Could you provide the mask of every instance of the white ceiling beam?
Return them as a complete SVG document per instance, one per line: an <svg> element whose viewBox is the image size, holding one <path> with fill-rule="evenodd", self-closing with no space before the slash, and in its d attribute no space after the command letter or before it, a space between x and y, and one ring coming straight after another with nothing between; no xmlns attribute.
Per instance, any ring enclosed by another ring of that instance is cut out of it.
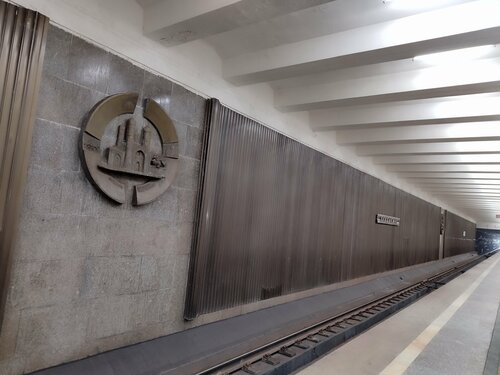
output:
<svg viewBox="0 0 500 375"><path fill-rule="evenodd" d="M455 207L459 207L461 211L462 210L472 212L478 212L486 210L490 210L495 211L499 209L500 209L500 201L496 200L491 201L488 203L481 204L474 202L472 202L468 204L460 204L461 200L461 197L457 197L456 201L450 200L450 204L451 204Z"/></svg>
<svg viewBox="0 0 500 375"><path fill-rule="evenodd" d="M475 173L457 172L453 173L441 172L402 172L397 174L401 177L411 179L415 179L430 180L437 179L441 180L446 179L458 179L481 180L500 180L500 173Z"/></svg>
<svg viewBox="0 0 500 375"><path fill-rule="evenodd" d="M400 101L391 103L364 105L358 105L312 111L310 115L310 123L314 130L319 131L323 130L344 129L354 127L419 125L470 122L500 120L500 96L488 94L477 94L443 98L406 101ZM410 77L405 81L393 80L384 81L383 85L404 86L413 86L414 79ZM299 94L305 96L310 87L296 89L291 89L278 95L290 96ZM361 81L354 85L349 85L351 91L356 90L360 91L364 90L364 80L361 86ZM500 59L498 59L498 66L495 70L498 74L498 81L500 81ZM457 86L455 92L462 95L463 86ZM403 92L398 92L397 99L403 99ZM314 102L315 99L308 99L304 96L303 101ZM439 78L431 84L437 86ZM339 91L335 91L335 95L340 95ZM312 94L316 97L321 94Z"/></svg>
<svg viewBox="0 0 500 375"><path fill-rule="evenodd" d="M460 207L471 206L477 205L478 207L483 206L493 206L500 203L500 197L486 197L480 198L482 197L464 196L449 196L449 200L456 206L457 202Z"/></svg>
<svg viewBox="0 0 500 375"><path fill-rule="evenodd" d="M459 210L467 213L469 216L473 217L476 221L481 217L490 217L492 213L498 213L498 209L500 208L499 204L494 204L483 206L467 205L469 206L459 206L455 204L456 207L460 207Z"/></svg>
<svg viewBox="0 0 500 375"><path fill-rule="evenodd" d="M206 37L279 16L285 14L329 2L334 0L297 0L291 1L269 0L161 0L153 2L138 0L143 7L144 15L143 21L145 34L168 45L175 45Z"/></svg>
<svg viewBox="0 0 500 375"><path fill-rule="evenodd" d="M486 207L482 209L477 209L471 208L467 209L468 214L471 216L475 216L477 222L482 221L484 222L479 224L478 223L478 228L483 227L486 220L491 222L493 221L497 223L498 224L500 224L500 220L496 219L496 214L499 214L499 209L500 207L496 206L492 206L494 207Z"/></svg>
<svg viewBox="0 0 500 375"><path fill-rule="evenodd" d="M408 58L440 51L489 44L497 44L500 40L500 18L496 16L500 11L500 3L495 0L480 0L473 2L415 15L395 20L279 46L255 52L251 52L225 60L223 66L223 75L230 81L236 84L245 84L268 81L323 71L384 62Z"/></svg>
<svg viewBox="0 0 500 375"><path fill-rule="evenodd" d="M432 155L409 155L387 156L377 156L373 158L374 164L500 164L500 153L496 154L462 154L456 153L454 154Z"/></svg>
<svg viewBox="0 0 500 375"><path fill-rule="evenodd" d="M397 164L395 165L389 165L386 167L388 171L395 172L459 172L482 173L482 172L489 173L500 173L500 165L494 164L425 164Z"/></svg>
<svg viewBox="0 0 500 375"><path fill-rule="evenodd" d="M494 202L488 205L476 205L472 204L468 205L460 206L455 202L450 203L455 205L455 207L459 207L460 211L462 211L466 212L471 216L475 217L475 221L476 220L478 219L476 215L473 214L481 213L485 215L492 212L497 211L500 207L499 203L494 203Z"/></svg>
<svg viewBox="0 0 500 375"><path fill-rule="evenodd" d="M485 200L487 201L488 199L495 198L495 199L500 198L500 193L496 192L496 193L487 194L487 193L480 194L472 192L468 193L454 192L446 193L448 192L432 192L431 194L436 197L446 200L449 198L451 199L463 197L462 198L476 197L480 199L478 200Z"/></svg>
<svg viewBox="0 0 500 375"><path fill-rule="evenodd" d="M450 196L449 201L450 206L456 207L460 207L461 210L468 210L469 214L474 211L477 212L481 210L495 210L495 211L500 209L500 202L497 197L486 200L468 200L467 197L463 197L457 196L458 197ZM446 199L448 202L448 197L438 196L434 196L437 198L442 200ZM474 216L473 214L469 216Z"/></svg>
<svg viewBox="0 0 500 375"><path fill-rule="evenodd" d="M492 197L495 198L500 198L500 193L491 192L487 193L467 192L435 192L432 194L439 196L448 196L452 195L454 196L475 197L479 199L488 198Z"/></svg>
<svg viewBox="0 0 500 375"><path fill-rule="evenodd" d="M449 202L454 206L464 209L478 210L489 209L500 209L500 198L490 198L486 200L476 199L470 199L466 197L462 197L456 196L458 197L448 197Z"/></svg>
<svg viewBox="0 0 500 375"><path fill-rule="evenodd" d="M386 156L395 155L410 155L433 154L443 155L447 154L466 153L483 154L494 153L498 153L500 149L500 141L467 141L465 142L445 142L423 143L410 143L400 144L378 145L365 145L357 146L356 149L357 154L361 156L371 156L382 155Z"/></svg>
<svg viewBox="0 0 500 375"><path fill-rule="evenodd" d="M493 186L500 185L500 180L486 179L476 180L456 178L457 179L448 179L437 178L433 179L427 179L420 181L416 180L412 182L424 188L431 186L456 186L469 185L467 184L474 185L488 185Z"/></svg>
<svg viewBox="0 0 500 375"><path fill-rule="evenodd" d="M426 191L435 192L457 191L470 192L500 192L500 186L482 185L478 184L476 185L472 185L450 186L433 186L435 187L430 186L425 188Z"/></svg>
<svg viewBox="0 0 500 375"><path fill-rule="evenodd" d="M452 67L436 67L413 71L396 73L337 82L308 85L293 89L277 89L275 95L275 106L282 111L300 111L334 107L345 105L366 105L393 101L418 100L440 97L449 97L460 95L497 92L500 87L500 58L474 61ZM479 103L462 107L451 102L437 110L438 117L454 116L459 117L475 117L474 111L477 104L482 104L478 116L485 116L498 115L498 109L492 111L489 106ZM343 119L346 113L329 111L319 111L312 116L314 126L317 130L323 128L330 129L350 125L349 119ZM419 112L418 104L415 112L403 105L403 108L394 108L395 112L403 113L403 122L406 116L411 116L407 121L412 122L411 115ZM417 121L422 119L424 123L432 123L433 107L431 106L427 112L420 113L423 118L417 115ZM354 115L353 126L359 124L363 125L370 124L369 115L363 119ZM379 122L397 123L396 117L389 112ZM460 108L455 115L453 109ZM378 122L375 114L374 123ZM357 110L352 108L351 113ZM500 102L496 97L496 103ZM335 120L337 115L339 119Z"/></svg>
<svg viewBox="0 0 500 375"><path fill-rule="evenodd" d="M337 130L337 142L340 144L366 144L410 142L421 142L444 141L448 142L470 140L500 140L500 121L490 121L488 122L481 122L454 124L421 125L417 126L392 127L361 129L341 130Z"/></svg>
<svg viewBox="0 0 500 375"><path fill-rule="evenodd" d="M500 209L500 205L497 203L493 203L489 205L479 206L481 207L476 207L473 205L472 205L467 208L467 211L472 212L484 212L485 214L493 212L498 213L500 213L498 210Z"/></svg>
<svg viewBox="0 0 500 375"><path fill-rule="evenodd" d="M480 214L480 217L488 217L488 218L497 220L499 220L495 218L497 213L498 215L500 206L498 205L493 205L495 206L481 208L475 209L472 207L466 210L470 213Z"/></svg>
<svg viewBox="0 0 500 375"><path fill-rule="evenodd" d="M477 207L473 205L460 207L459 210L463 212L466 212L470 217L474 217L475 220L478 221L482 218L491 218L492 214L497 214L500 207L500 205L498 204L494 204L487 206L483 206Z"/></svg>

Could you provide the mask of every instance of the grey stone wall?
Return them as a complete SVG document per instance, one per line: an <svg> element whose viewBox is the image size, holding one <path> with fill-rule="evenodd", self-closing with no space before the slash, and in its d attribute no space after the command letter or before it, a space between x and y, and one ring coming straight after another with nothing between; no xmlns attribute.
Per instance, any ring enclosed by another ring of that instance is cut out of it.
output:
<svg viewBox="0 0 500 375"><path fill-rule="evenodd" d="M49 33L29 170L14 262L6 314L0 336L0 374L19 374L69 361L114 348L164 335L187 327L182 318L198 178L205 100L180 86L143 70L120 58L52 26ZM90 185L81 168L77 148L80 127L86 114L101 99L106 95L133 90L158 101L174 121L180 142L180 170L175 182L161 198L149 205L138 207L112 204Z"/></svg>

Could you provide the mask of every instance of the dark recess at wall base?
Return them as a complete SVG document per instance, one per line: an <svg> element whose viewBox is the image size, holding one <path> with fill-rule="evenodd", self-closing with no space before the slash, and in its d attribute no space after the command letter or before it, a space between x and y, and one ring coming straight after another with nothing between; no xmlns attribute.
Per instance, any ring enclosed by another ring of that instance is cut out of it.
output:
<svg viewBox="0 0 500 375"><path fill-rule="evenodd" d="M193 319L198 315L260 300L437 259L439 248L440 208L407 193L276 132L223 106L213 98L208 105L201 171L201 190L199 203L198 226L192 251L185 314L185 319ZM400 226L377 225L374 218L379 213L400 218Z"/></svg>

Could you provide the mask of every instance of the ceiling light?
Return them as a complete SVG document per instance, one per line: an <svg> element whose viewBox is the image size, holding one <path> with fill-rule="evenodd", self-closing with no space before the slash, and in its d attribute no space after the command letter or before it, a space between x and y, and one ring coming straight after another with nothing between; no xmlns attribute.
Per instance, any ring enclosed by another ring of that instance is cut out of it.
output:
<svg viewBox="0 0 500 375"><path fill-rule="evenodd" d="M467 61L479 58L484 57L494 51L495 45L484 45L474 47L459 49L442 52L423 55L414 57L414 60L433 65L443 65L447 64L460 62Z"/></svg>

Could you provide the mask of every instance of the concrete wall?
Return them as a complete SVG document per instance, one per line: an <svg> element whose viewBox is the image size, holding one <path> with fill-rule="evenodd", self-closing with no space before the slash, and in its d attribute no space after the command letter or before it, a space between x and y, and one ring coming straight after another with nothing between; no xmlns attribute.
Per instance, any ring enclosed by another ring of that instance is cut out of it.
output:
<svg viewBox="0 0 500 375"><path fill-rule="evenodd" d="M198 174L205 99L180 86L143 70L122 59L52 26L49 33L30 164L14 261L6 316L0 336L0 374L18 374L68 361L113 348L163 335L184 328L182 316ZM180 141L180 171L172 187L154 203L139 207L114 205L100 194L88 181L83 173L78 155L78 137L84 116L102 98L109 94L134 90L161 103L174 122Z"/></svg>

